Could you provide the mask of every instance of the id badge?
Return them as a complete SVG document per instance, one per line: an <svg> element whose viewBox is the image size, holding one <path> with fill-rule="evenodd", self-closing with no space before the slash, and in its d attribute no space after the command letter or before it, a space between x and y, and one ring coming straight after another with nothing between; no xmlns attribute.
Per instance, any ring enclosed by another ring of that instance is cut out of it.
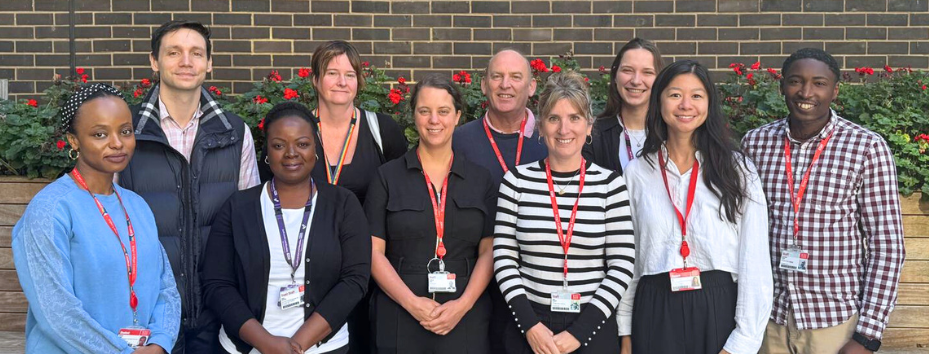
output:
<svg viewBox="0 0 929 354"><path fill-rule="evenodd" d="M457 292L456 281L456 277L455 273L440 271L438 272L428 273L428 289L429 293L453 293Z"/></svg>
<svg viewBox="0 0 929 354"><path fill-rule="evenodd" d="M301 306L305 303L304 298L305 285L298 285L292 284L281 288L278 303L279 309L284 310Z"/></svg>
<svg viewBox="0 0 929 354"><path fill-rule="evenodd" d="M689 267L691 268L674 269L670 271L670 280L672 292L696 290L702 289L702 283L700 277L700 270L695 267Z"/></svg>
<svg viewBox="0 0 929 354"><path fill-rule="evenodd" d="M118 336L124 340L133 350L146 345L150 337L151 333L149 329L138 327L128 327L124 328L121 328L118 333Z"/></svg>
<svg viewBox="0 0 929 354"><path fill-rule="evenodd" d="M551 304L550 309L552 312L556 312L579 313L581 305L580 303L581 299L581 293L573 293L566 290L568 289L564 289L559 292L555 292L551 294Z"/></svg>
<svg viewBox="0 0 929 354"><path fill-rule="evenodd" d="M781 269L806 273L809 257L809 253L804 251L796 246L791 246L781 252L781 258L779 268Z"/></svg>

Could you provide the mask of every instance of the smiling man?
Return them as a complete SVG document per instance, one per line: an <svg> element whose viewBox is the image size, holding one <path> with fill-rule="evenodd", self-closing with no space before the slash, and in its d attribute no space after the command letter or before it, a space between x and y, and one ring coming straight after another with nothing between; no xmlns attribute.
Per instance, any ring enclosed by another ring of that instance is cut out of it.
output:
<svg viewBox="0 0 929 354"><path fill-rule="evenodd" d="M892 153L882 137L837 115L829 106L838 95L839 67L833 56L819 49L801 49L784 61L781 88L790 116L751 131L742 139L742 148L758 168L768 202L770 247L774 272L774 302L761 353L868 353L877 351L897 296L897 288L905 252L895 166Z"/></svg>
<svg viewBox="0 0 929 354"><path fill-rule="evenodd" d="M467 123L456 129L453 136L452 143L456 156L460 156L488 170L491 174L495 189L499 187L505 173L516 166L539 161L547 156L547 149L538 137L534 114L527 107L528 100L535 92L537 84L532 76L529 62L518 50L506 49L494 55L489 62L481 82L482 93L487 97L488 109L484 117ZM504 333L510 313L495 280L488 287L493 305L493 313L490 325L491 353L504 353L503 343Z"/></svg>
<svg viewBox="0 0 929 354"><path fill-rule="evenodd" d="M198 274L201 250L205 247L214 216L232 192L258 185L258 175L253 140L249 129L241 118L223 110L202 85L212 69L210 31L199 22L173 21L164 24L153 32L150 59L152 70L160 77L160 82L152 88L139 106L132 107L137 144L134 156L127 168L120 173L118 180L123 187L134 191L145 199L154 213L160 239L168 255L182 300L182 328L173 353L211 353L218 344L219 323L202 303L201 288Z"/></svg>

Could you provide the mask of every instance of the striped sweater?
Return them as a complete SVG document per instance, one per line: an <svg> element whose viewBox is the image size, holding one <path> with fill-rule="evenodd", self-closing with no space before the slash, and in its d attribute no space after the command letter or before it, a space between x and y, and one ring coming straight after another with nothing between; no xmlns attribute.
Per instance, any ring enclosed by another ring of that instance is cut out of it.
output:
<svg viewBox="0 0 929 354"><path fill-rule="evenodd" d="M558 239L546 178L545 166L546 160L515 167L506 174L500 188L494 234L494 263L495 277L522 333L540 322L529 302L548 306L551 302L551 293L562 290L564 252ZM573 235L568 254L568 290L581 294L581 303L586 304L576 321L566 330L583 344L589 342L603 323L613 315L632 277L635 253L633 229L628 195L624 179L618 174L587 162L585 183L580 198ZM556 192L566 186L564 194L556 197L565 235L575 200L578 196L579 176L575 172L561 173L552 171Z"/></svg>

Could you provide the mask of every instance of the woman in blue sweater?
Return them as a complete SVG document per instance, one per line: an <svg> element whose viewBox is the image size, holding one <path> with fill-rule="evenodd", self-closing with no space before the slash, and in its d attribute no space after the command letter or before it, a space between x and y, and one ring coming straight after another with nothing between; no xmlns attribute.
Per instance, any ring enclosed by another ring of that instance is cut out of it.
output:
<svg viewBox="0 0 929 354"><path fill-rule="evenodd" d="M140 196L113 184L114 174L125 168L133 153L135 141L129 108L116 88L102 84L93 84L72 95L62 110L62 125L70 145L69 156L77 162L75 168L46 187L35 196L14 228L12 244L17 275L29 304L26 327L26 351L30 353L164 353L166 348L173 348L180 322L180 300L168 260L158 239L152 211Z"/></svg>

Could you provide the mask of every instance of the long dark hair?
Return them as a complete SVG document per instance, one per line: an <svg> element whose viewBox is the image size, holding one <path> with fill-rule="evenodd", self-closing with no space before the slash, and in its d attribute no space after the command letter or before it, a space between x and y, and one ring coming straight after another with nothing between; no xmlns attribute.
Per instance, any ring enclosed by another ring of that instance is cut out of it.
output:
<svg viewBox="0 0 929 354"><path fill-rule="evenodd" d="M692 138L697 151L701 151L702 161L703 180L710 191L720 199L720 206L728 221L734 223L740 214L747 194L744 190L743 173L739 171L736 155L741 157L744 171L748 171L747 163L733 140L731 131L727 124L727 118L722 114L719 95L707 69L696 61L684 60L673 63L660 72L653 86L646 118L647 136L641 153L649 164L654 167L650 154L658 152L668 137L668 127L661 114L661 101L662 93L675 77L684 74L693 74L701 81L708 96L708 109L706 121L695 130Z"/></svg>
<svg viewBox="0 0 929 354"><path fill-rule="evenodd" d="M616 77L619 66L625 53L634 49L644 49L650 52L653 56L655 71L661 71L663 64L661 54L657 46L649 40L636 37L625 44L619 51L614 59L610 69L610 76L611 80L608 91L608 97L605 109L598 117L598 119L610 119L614 118L620 113L622 106L622 99L618 92Z"/></svg>

